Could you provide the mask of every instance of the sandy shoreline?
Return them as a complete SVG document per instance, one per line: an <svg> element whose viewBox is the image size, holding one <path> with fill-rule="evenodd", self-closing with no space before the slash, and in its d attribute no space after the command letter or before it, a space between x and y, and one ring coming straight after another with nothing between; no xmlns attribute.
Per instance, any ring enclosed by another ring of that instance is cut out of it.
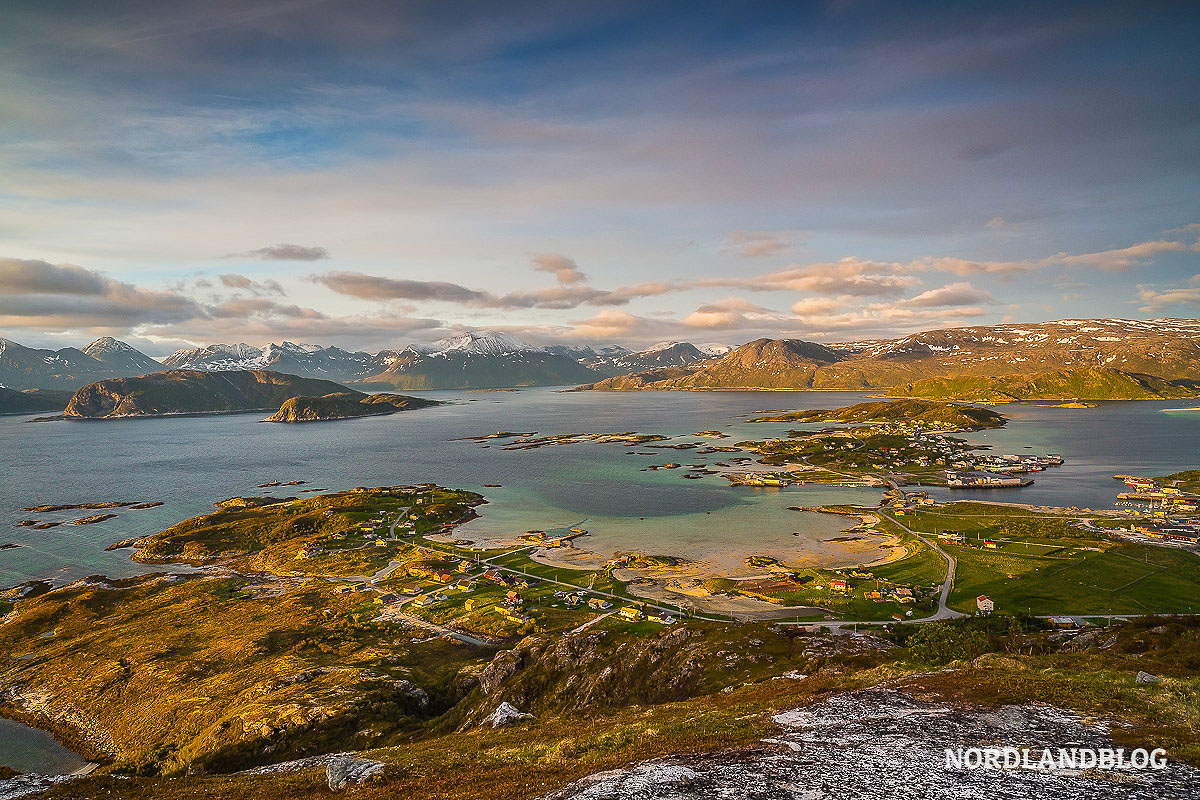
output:
<svg viewBox="0 0 1200 800"><path fill-rule="evenodd" d="M622 568L613 570L614 577L627 584L631 593L645 599L694 608L698 611L735 616L742 619L769 619L824 615L827 611L821 608L785 606L758 599L709 593L702 585L710 578L747 578L763 574L764 569L743 563L748 556L768 554L749 550L735 554L738 564L731 565L728 558L721 559L724 563L707 558L686 560L678 565L642 569ZM795 547L782 552L774 548L769 554L787 568L843 568L877 566L902 558L908 553L899 536L872 532L880 517L872 514L851 515L835 514L858 521L842 530L855 538L836 542L842 552L835 557L813 553L800 539ZM539 548L528 553L531 559L545 565L576 569L601 569L607 560L605 556L581 547ZM651 548L646 554L685 558L678 553L656 551Z"/></svg>

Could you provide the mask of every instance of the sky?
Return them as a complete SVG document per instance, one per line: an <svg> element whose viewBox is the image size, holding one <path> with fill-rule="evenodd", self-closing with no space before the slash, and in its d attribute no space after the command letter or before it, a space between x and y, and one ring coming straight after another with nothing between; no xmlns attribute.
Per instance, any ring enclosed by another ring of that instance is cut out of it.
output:
<svg viewBox="0 0 1200 800"><path fill-rule="evenodd" d="M1195 317L1200 303L1200 8L1190 2L699 2L423 2L356 0L9 2L0 9L0 335L33 346L76 346L112 334L155 356L195 344L289 340L375 351L480 328L503 329L535 343L646 345L667 339L736 345L764 335L830 342L895 336L933 328L1084 317Z"/></svg>

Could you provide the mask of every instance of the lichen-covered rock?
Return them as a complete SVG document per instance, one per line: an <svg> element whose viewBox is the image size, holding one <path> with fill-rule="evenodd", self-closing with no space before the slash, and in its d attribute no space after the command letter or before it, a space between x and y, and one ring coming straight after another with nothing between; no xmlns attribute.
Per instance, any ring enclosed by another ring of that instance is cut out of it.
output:
<svg viewBox="0 0 1200 800"><path fill-rule="evenodd" d="M523 666L525 659L525 651L518 650L500 651L477 677L480 688L484 694L492 694L504 681L512 676Z"/></svg>
<svg viewBox="0 0 1200 800"><path fill-rule="evenodd" d="M514 706L507 702L502 702L496 709L481 722L481 725L499 728L515 722L533 718L532 714L522 712Z"/></svg>
<svg viewBox="0 0 1200 800"><path fill-rule="evenodd" d="M331 790L338 791L363 782L373 776L382 773L385 765L381 762L346 755L331 759L326 766L327 784Z"/></svg>

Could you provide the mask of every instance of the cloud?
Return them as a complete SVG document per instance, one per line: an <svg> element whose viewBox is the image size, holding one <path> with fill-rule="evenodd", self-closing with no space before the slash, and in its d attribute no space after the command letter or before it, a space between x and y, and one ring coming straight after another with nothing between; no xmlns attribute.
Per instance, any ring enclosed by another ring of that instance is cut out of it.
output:
<svg viewBox="0 0 1200 800"><path fill-rule="evenodd" d="M572 321L575 326L570 335L574 338L601 340L622 339L647 335L662 328L662 323L615 309L605 309L588 319Z"/></svg>
<svg viewBox="0 0 1200 800"><path fill-rule="evenodd" d="M749 258L771 256L790 250L794 246L796 235L789 236L763 231L734 230L725 237L726 248L722 250L722 254L730 254Z"/></svg>
<svg viewBox="0 0 1200 800"><path fill-rule="evenodd" d="M988 274L1019 274L1053 267L1088 268L1119 272L1149 263L1156 256L1163 253L1187 251L1191 248L1183 242L1168 240L1153 240L1138 243L1127 247L1079 254L1059 253L1044 258L1010 261L980 261L949 257L934 257L919 259L912 263L914 267L963 275Z"/></svg>
<svg viewBox="0 0 1200 800"><path fill-rule="evenodd" d="M486 305L493 296L486 292L472 290L455 283L386 278L353 271L336 271L312 276L312 280L337 293L365 300L380 301L393 300L442 301L472 305Z"/></svg>
<svg viewBox="0 0 1200 800"><path fill-rule="evenodd" d="M476 307L511 310L522 309L569 309L584 305L624 305L634 299L661 295L678 289L677 285L667 282L649 282L606 291L575 282L585 277L571 264L557 264L558 274L564 275L570 286L561 277L559 286L497 294L483 290L472 289L455 283L391 278L350 271L340 271L311 275L311 280L341 294L365 300L378 301L398 300L446 302Z"/></svg>
<svg viewBox="0 0 1200 800"><path fill-rule="evenodd" d="M1140 284L1136 287L1142 304L1138 310L1143 313L1160 314L1167 311L1172 307L1182 306L1192 308L1200 307L1200 275L1194 275L1188 282L1186 286L1167 287L1160 289L1152 285Z"/></svg>
<svg viewBox="0 0 1200 800"><path fill-rule="evenodd" d="M325 260L331 257L327 249L319 246L307 246L285 243L281 243L243 252L227 254L225 258L247 257L263 260L296 261L312 261Z"/></svg>
<svg viewBox="0 0 1200 800"><path fill-rule="evenodd" d="M112 282L98 273L73 265L55 265L39 260L28 260L8 258L0 258L0 294L42 294L97 295L104 293Z"/></svg>
<svg viewBox="0 0 1200 800"><path fill-rule="evenodd" d="M995 297L989 292L977 289L966 282L957 282L934 289L930 289L904 301L903 304L909 307L926 308L988 304L996 302Z"/></svg>
<svg viewBox="0 0 1200 800"><path fill-rule="evenodd" d="M578 267L574 260L560 254L552 253L546 253L537 256L533 259L534 269L554 274L558 282L563 285L572 285L586 281L586 276Z"/></svg>
<svg viewBox="0 0 1200 800"><path fill-rule="evenodd" d="M277 281L269 279L264 281L258 282L239 274L231 273L219 275L219 279L223 285L230 288L247 290L257 294L276 294L281 295L285 293L282 287Z"/></svg>
<svg viewBox="0 0 1200 800"><path fill-rule="evenodd" d="M713 329L733 329L778 324L787 320L787 317L762 306L750 302L742 298L729 298L717 302L701 305L684 319L681 324L690 328Z"/></svg>
<svg viewBox="0 0 1200 800"><path fill-rule="evenodd" d="M880 296L897 296L920 283L916 276L904 273L913 267L893 262L883 262L847 257L837 261L798 266L745 279L703 279L695 282L695 286L720 286L755 291L774 291L785 290L826 294L850 295L859 297Z"/></svg>
<svg viewBox="0 0 1200 800"><path fill-rule="evenodd" d="M203 315L204 311L195 301L174 291L158 291L141 288L109 278L101 273L73 265L56 265L40 260L0 258L0 326L41 329L128 326L149 322L162 323L181 321Z"/></svg>

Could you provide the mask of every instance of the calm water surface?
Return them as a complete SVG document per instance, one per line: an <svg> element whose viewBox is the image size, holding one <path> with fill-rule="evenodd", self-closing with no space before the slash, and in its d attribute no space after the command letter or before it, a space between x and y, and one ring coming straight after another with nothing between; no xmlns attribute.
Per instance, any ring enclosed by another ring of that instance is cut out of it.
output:
<svg viewBox="0 0 1200 800"><path fill-rule="evenodd" d="M454 404L384 417L304 425L261 424L257 414L93 422L28 423L21 417L0 417L0 541L25 545L0 552L0 587L35 577L63 582L97 572L120 577L150 570L129 560L127 551L104 552L103 547L123 538L151 533L207 510L221 498L258 492L254 485L272 479L303 479L328 488L430 481L484 492L490 501L469 531L484 538L584 522L594 535L583 542L600 553L630 546L687 556L707 552L724 542L770 539L800 531L816 548L834 524L822 515L798 515L786 506L842 501L875 502L875 490L799 487L781 491L729 487L720 479L683 480L681 470L639 471L650 463L714 463L724 454L700 456L690 451L658 450L652 456L628 455L621 444L581 444L512 452L456 438L504 430L549 434L634 431L678 436L713 428L731 434L725 442L783 434L788 425L744 423L745 416L759 410L837 407L866 397L848 392L724 392L566 393L537 389L502 393L429 392ZM1159 474L1200 466L1200 413L1167 413L1163 409L1187 406L1186 401L1106 403L1095 409L1060 409L1013 403L1000 409L1012 420L1007 428L971 436L999 452L1055 452L1065 455L1067 466L1038 474L1034 485L1020 490L954 492L954 497L984 497L1035 503L1109 507L1121 485L1111 479L1114 473ZM73 519L86 512L32 515L19 509L32 504L114 500L165 500L161 508L120 512L117 518L93 526L63 526L42 531L13 527L20 518Z"/></svg>
<svg viewBox="0 0 1200 800"><path fill-rule="evenodd" d="M21 772L57 775L69 774L88 764L83 758L60 745L50 733L33 728L12 720L0 718L0 766L6 766Z"/></svg>
<svg viewBox="0 0 1200 800"><path fill-rule="evenodd" d="M257 414L119 421L31 423L20 417L0 417L0 541L25 545L0 552L0 587L34 577L65 581L100 572L116 577L149 570L128 560L128 551L103 552L104 547L119 539L149 533L208 510L221 498L260 491L252 487L270 479L303 479L332 489L430 480L486 493L490 501L470 531L484 537L585 522L594 535L587 545L601 552L627 546L684 554L722 540L789 534L799 525L814 542L829 529L817 515L796 515L785 507L843 500L874 501L877 491L804 487L780 491L728 487L721 479L682 480L682 470L639 471L652 462L714 463L721 455L700 456L688 451L658 450L653 456L627 455L623 445L583 444L511 452L456 438L504 430L556 433L634 431L678 436L712 428L731 434L726 442L783 434L786 425L744 423L745 416L759 410L834 407L861 400L865 395L844 392L566 393L536 389L509 393L429 393L454 405L382 417L307 425L261 424ZM1113 473L1162 474L1200 465L1200 413L1164 413L1187 402L1106 403L1095 409L1060 409L1013 403L1000 409L1013 420L1006 429L971 436L1001 452L1056 452L1065 455L1067 466L1038 474L1034 486L1016 490L953 493L957 497L983 497L1080 506L1111 506L1121 485L1112 480ZM114 500L165 500L161 508L120 512L118 518L92 526L64 526L41 531L13 527L20 518L74 519L82 512L34 515L19 510L33 504Z"/></svg>

